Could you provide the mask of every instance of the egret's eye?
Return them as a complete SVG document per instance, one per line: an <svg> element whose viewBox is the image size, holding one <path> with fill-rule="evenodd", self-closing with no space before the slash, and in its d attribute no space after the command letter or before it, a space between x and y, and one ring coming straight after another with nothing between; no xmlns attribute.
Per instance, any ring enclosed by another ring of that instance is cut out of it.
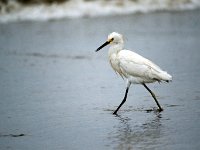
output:
<svg viewBox="0 0 200 150"><path fill-rule="evenodd" d="M110 43L115 39L113 38L112 38L107 41Z"/></svg>

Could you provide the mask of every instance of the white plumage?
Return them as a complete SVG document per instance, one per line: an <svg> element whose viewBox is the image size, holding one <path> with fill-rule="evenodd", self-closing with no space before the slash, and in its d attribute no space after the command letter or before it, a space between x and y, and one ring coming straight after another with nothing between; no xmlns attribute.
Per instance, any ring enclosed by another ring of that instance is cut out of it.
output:
<svg viewBox="0 0 200 150"><path fill-rule="evenodd" d="M161 68L156 65L149 60L139 55L134 52L127 50L121 50L118 54L116 60L117 58L118 62L117 68L118 66L122 75L129 79L131 83L150 83L156 81L163 81L161 80L167 81L171 80L172 77L166 72L161 70Z"/></svg>
<svg viewBox="0 0 200 150"><path fill-rule="evenodd" d="M126 92L124 98L122 102L114 113L114 114L118 114L116 113L126 100L129 88L131 84L131 83L136 84L141 84L150 92L152 96L155 100L158 106L160 111L162 111L162 109L157 100L154 93L147 87L145 83L152 83L158 81L158 82L165 81L167 82L172 80L172 76L165 71L164 71L158 66L151 61L132 51L124 49L124 43L123 36L118 33L114 32L108 35L108 39L103 45L99 47L96 51L98 51L105 46L109 44L111 44L108 54L110 63L112 67L122 78L126 78L127 80L127 87Z"/></svg>

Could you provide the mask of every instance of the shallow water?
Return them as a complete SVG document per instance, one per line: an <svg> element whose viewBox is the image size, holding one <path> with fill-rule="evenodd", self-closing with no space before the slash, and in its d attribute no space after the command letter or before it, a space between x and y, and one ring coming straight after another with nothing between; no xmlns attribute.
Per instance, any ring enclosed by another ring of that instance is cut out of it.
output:
<svg viewBox="0 0 200 150"><path fill-rule="evenodd" d="M69 149L73 150L80 149L117 149L122 150L131 149L199 149L200 145L199 141L200 135L199 129L200 125L200 97L199 82L200 68L199 64L200 53L199 49L200 45L200 10L184 12L169 12L97 18L90 18L44 22L20 22L0 25L0 119L0 149L13 149L17 150L38 149ZM119 111L119 116L111 115L120 103L125 91L125 82L115 74L109 65L107 58L107 51L108 47L95 54L94 50L106 40L107 34L113 31L118 31L126 37L126 48L134 49L140 54L150 59L173 75L173 82L168 84L150 84L149 87L155 92L164 111L160 113L146 110L156 108L156 104L146 90L141 85L132 85L128 96L128 100Z"/></svg>

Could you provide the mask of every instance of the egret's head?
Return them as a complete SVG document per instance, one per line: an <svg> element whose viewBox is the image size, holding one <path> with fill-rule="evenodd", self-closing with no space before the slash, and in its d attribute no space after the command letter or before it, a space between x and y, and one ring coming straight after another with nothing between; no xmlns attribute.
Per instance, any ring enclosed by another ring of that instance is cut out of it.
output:
<svg viewBox="0 0 200 150"><path fill-rule="evenodd" d="M119 43L123 43L123 36L120 34L116 32L112 32L112 33L108 35L108 41L112 41L109 43L113 44L112 43L118 44Z"/></svg>
<svg viewBox="0 0 200 150"><path fill-rule="evenodd" d="M116 32L113 32L109 34L108 37L107 41L96 50L96 53L98 51L109 44L123 44L123 36L120 34Z"/></svg>

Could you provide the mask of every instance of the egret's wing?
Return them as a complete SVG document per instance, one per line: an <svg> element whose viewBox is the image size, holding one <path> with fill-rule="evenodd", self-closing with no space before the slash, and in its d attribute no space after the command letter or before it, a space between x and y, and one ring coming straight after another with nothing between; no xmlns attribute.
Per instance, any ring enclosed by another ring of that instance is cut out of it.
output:
<svg viewBox="0 0 200 150"><path fill-rule="evenodd" d="M133 61L129 61L126 59L120 59L119 66L121 70L122 73L126 76L132 76L137 77L148 78L153 79L152 72L153 70L149 67L148 66L143 64L139 64Z"/></svg>
<svg viewBox="0 0 200 150"><path fill-rule="evenodd" d="M159 67L149 60L143 57L138 54L128 50L123 50L119 52L118 56L119 62L119 66L124 75L129 75L137 77L141 77L149 79L153 79L162 80L161 76L159 75L165 71L162 71L160 67Z"/></svg>

